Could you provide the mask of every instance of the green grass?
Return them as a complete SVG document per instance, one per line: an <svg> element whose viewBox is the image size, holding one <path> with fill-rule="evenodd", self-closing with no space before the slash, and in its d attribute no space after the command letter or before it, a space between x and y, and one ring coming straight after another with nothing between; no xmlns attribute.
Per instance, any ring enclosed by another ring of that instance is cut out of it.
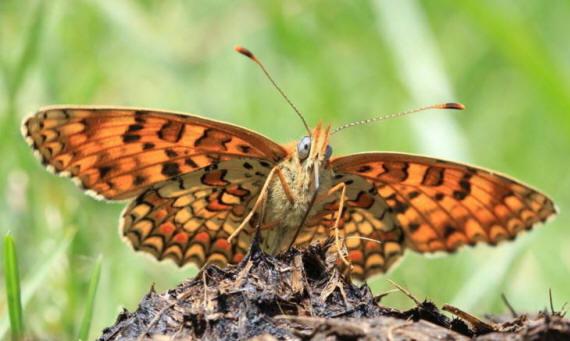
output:
<svg viewBox="0 0 570 341"><path fill-rule="evenodd" d="M20 340L24 333L24 328L22 308L20 284L20 280L17 257L13 239L10 235L6 235L4 239L4 268L6 287L6 292L12 340Z"/></svg>
<svg viewBox="0 0 570 341"><path fill-rule="evenodd" d="M27 276L23 279L22 284L20 304L25 309L29 304L33 297L38 293L44 293L40 290L52 272L57 272L58 267L61 265L63 257L67 251L74 236L74 232L72 231L63 237L54 248L47 252L45 258L40 260L39 265L32 267ZM9 314L2 313L0 316L0 339L2 339L8 331L10 319ZM9 252L14 253L15 249L12 237L8 235L9 241L5 241L5 253ZM19 274L5 270L6 278L12 281L20 281ZM5 257L6 261L11 260L11 269L14 269L15 261L15 257ZM8 242L11 245L7 246Z"/></svg>
<svg viewBox="0 0 570 341"><path fill-rule="evenodd" d="M570 4L566 2L516 1L359 2L289 1L283 3L252 0L241 2L134 1L76 1L0 0L0 234L10 231L18 250L26 334L49 339L75 339L89 303L87 294L94 277L94 261L100 253L106 260L97 289L96 312L89 319L92 339L113 322L122 306L132 310L154 282L158 290L165 290L195 273L195 268L179 269L172 264L153 261L124 245L117 234L118 217L124 204L101 203L82 194L68 180L49 175L35 159L18 132L21 119L45 104L108 104L158 108L190 112L248 127L283 143L298 139L304 131L301 123L253 65L231 50L236 43L252 49L263 61L312 126L319 122L338 124L442 101L460 101L468 107L464 112L432 112L344 131L331 139L335 155L377 150L420 153L463 161L511 175L551 195L562 212L556 220L498 248L483 246L458 252L452 256L430 257L409 253L397 268L386 276L411 290L418 298L429 297L438 303L457 303L477 314L507 311L499 296L504 292L517 311L537 311L547 305L547 288L552 288L557 307L570 299L570 235L567 228L570 224L570 161L570 52L568 41ZM0 331L8 329L7 287L0 287ZM381 276L369 282L376 293L388 290L392 286ZM391 294L384 303L401 307L410 306L407 298Z"/></svg>
<svg viewBox="0 0 570 341"><path fill-rule="evenodd" d="M97 290L99 283L101 272L102 257L100 256L96 261L94 270L90 280L86 298L85 309L83 317L80 326L78 340L88 340L90 328L92 322L94 309Z"/></svg>

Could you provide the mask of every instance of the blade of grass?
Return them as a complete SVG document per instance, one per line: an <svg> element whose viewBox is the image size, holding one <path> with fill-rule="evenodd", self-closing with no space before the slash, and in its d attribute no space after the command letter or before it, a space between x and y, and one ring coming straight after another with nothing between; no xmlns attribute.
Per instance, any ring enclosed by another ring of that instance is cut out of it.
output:
<svg viewBox="0 0 570 341"><path fill-rule="evenodd" d="M15 246L12 236L8 234L4 239L4 260L6 287L6 291L12 340L20 340L23 335L23 319L21 298L20 281Z"/></svg>
<svg viewBox="0 0 570 341"><path fill-rule="evenodd" d="M75 230L67 234L56 249L50 253L51 255L48 259L33 271L30 272L32 276L23 281L21 293L21 297L22 307L25 308L34 294L45 283L45 279L54 267L57 266L59 258L65 254L75 234ZM2 316L0 319L0 340L3 339L8 329L9 324L9 320L8 316Z"/></svg>
<svg viewBox="0 0 570 341"><path fill-rule="evenodd" d="M87 340L88 338L93 315L96 294L100 277L101 271L102 258L100 255L97 260L90 280L84 314L81 323L78 338L80 340Z"/></svg>

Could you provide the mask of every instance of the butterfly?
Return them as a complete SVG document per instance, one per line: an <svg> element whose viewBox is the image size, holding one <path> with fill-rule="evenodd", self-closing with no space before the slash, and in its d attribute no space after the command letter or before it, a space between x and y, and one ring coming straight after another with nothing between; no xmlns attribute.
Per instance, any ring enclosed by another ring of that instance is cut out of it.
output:
<svg viewBox="0 0 570 341"><path fill-rule="evenodd" d="M311 131L303 119L308 134L294 143L282 145L248 129L198 116L157 110L110 107L55 106L42 109L23 122L23 135L43 164L57 175L69 177L90 196L111 201L130 201L121 216L120 233L135 250L147 252L159 260L170 259L180 266L192 263L198 266L212 263L221 265L238 263L244 258L258 230L263 249L275 255L293 246L302 247L334 237L341 260L350 265L353 278L363 279L388 270L407 249L422 253L453 252L463 245L474 245L481 242L494 245L503 240L510 240L556 213L555 205L547 196L528 186L502 175L483 169L449 161L408 154L380 152L333 157L329 139L332 134L346 127L374 120L366 120L331 130L329 126L318 125ZM258 63L274 85L286 97L254 55L243 47L236 50ZM459 103L449 103L428 108L463 109Z"/></svg>

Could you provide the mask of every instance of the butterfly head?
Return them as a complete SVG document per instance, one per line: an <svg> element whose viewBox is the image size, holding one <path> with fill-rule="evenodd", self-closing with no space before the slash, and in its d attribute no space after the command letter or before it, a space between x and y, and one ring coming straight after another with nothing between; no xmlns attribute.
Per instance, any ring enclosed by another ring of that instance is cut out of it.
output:
<svg viewBox="0 0 570 341"><path fill-rule="evenodd" d="M320 169L328 166L328 162L332 154L332 148L328 143L330 132L330 126L324 128L319 123L313 131L311 136L305 136L298 141L294 158L298 162L300 167L304 169L306 173L312 172L314 174L313 183L314 187L318 188L320 183L319 178Z"/></svg>

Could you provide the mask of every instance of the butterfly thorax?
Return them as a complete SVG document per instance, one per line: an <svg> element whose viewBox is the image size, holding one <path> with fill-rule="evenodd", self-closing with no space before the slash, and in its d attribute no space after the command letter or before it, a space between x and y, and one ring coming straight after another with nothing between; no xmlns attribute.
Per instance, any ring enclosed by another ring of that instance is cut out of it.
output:
<svg viewBox="0 0 570 341"><path fill-rule="evenodd" d="M277 165L278 169L287 185L283 185L281 180L276 176L270 184L264 222L267 229L264 235L264 248L271 253L276 253L286 250L292 243L306 219L316 207L314 198L328 192L332 184L333 172L329 166L326 154L328 139L328 129L323 130L318 126L310 139L311 143L306 158L302 157L302 150L294 149L290 156ZM289 189L289 195L286 191L285 187Z"/></svg>

